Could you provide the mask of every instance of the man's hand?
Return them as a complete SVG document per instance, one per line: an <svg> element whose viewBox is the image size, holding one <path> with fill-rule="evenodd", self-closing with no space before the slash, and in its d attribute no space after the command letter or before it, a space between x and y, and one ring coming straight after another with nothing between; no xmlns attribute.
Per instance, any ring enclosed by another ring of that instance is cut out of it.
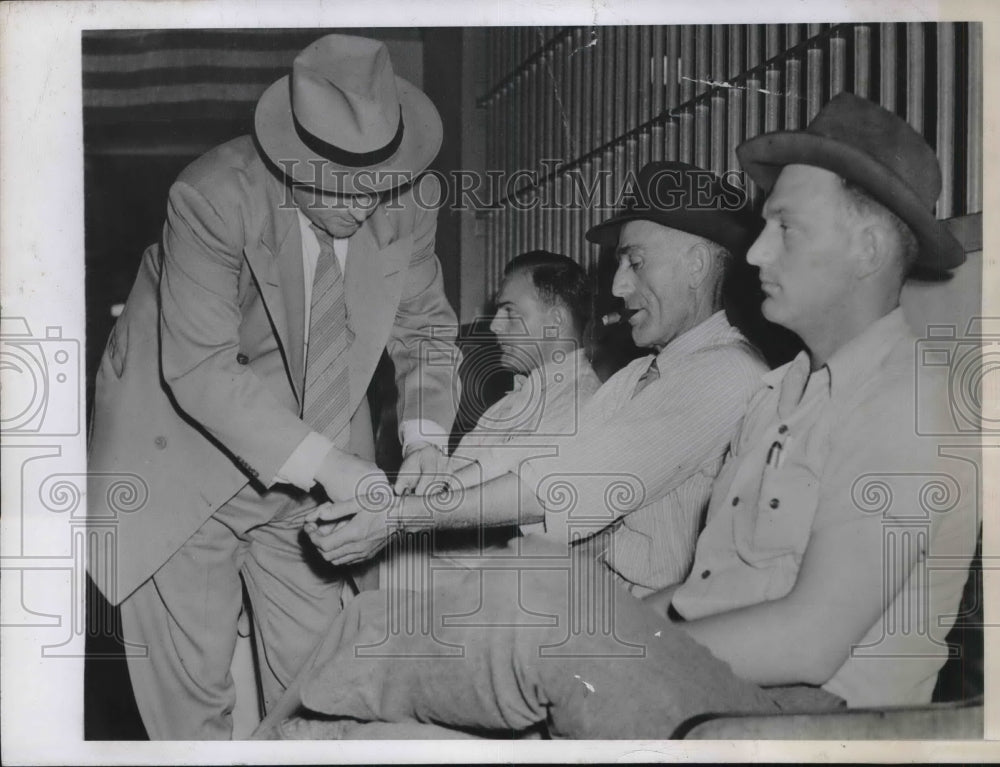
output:
<svg viewBox="0 0 1000 767"><path fill-rule="evenodd" d="M335 502L346 501L372 492L373 486L383 483L387 486L388 482L386 475L377 465L340 450L332 448L324 459L315 477L317 481L323 488L328 498Z"/></svg>
<svg viewBox="0 0 1000 767"><path fill-rule="evenodd" d="M396 494L401 495L410 492L420 495L426 494L430 485L430 492L435 492L432 485L445 482L448 472L448 457L437 447L429 443L422 443L419 447L415 448L406 455L399 470L394 488Z"/></svg>
<svg viewBox="0 0 1000 767"><path fill-rule="evenodd" d="M398 506L404 500L382 492L377 498L372 496L319 506L307 520L303 528L323 558L334 565L345 565L369 559L381 550L398 526L393 520L398 519ZM389 503L385 503L387 494L391 499Z"/></svg>

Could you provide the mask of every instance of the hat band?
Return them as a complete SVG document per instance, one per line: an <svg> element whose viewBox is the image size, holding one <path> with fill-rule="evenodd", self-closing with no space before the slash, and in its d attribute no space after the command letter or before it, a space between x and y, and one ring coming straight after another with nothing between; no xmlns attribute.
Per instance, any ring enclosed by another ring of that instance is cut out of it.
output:
<svg viewBox="0 0 1000 767"><path fill-rule="evenodd" d="M386 145L373 151L362 153L351 152L321 139L312 134L303 127L293 113L293 122L298 137L310 150L324 158L340 165L356 168L367 167L377 165L387 160L395 154L401 144L404 131L404 126L401 108L395 136Z"/></svg>

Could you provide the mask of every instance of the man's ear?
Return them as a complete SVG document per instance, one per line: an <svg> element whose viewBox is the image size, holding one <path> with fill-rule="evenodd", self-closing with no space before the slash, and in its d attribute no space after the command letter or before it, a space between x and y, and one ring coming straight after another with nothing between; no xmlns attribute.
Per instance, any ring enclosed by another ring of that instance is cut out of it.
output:
<svg viewBox="0 0 1000 767"><path fill-rule="evenodd" d="M568 313L565 307L558 303L548 308L548 313L549 325L554 326L558 329L560 337L564 337L569 327L569 320Z"/></svg>
<svg viewBox="0 0 1000 767"><path fill-rule="evenodd" d="M710 274L714 257L711 248L702 240L692 245L687 254L686 258L689 275L689 286L693 289L698 288Z"/></svg>
<svg viewBox="0 0 1000 767"><path fill-rule="evenodd" d="M872 221L867 224L855 234L854 240L856 275L860 278L864 278L881 270L890 259L893 245L892 234L885 223Z"/></svg>

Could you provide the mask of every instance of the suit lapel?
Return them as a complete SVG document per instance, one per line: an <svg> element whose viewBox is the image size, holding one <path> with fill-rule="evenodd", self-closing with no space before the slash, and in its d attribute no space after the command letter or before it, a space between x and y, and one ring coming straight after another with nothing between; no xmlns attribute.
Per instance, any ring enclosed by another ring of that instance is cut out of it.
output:
<svg viewBox="0 0 1000 767"><path fill-rule="evenodd" d="M345 288L349 327L354 335L350 350L350 382L352 411L364 394L392 328L400 295L401 281L412 246L412 236L407 236L389 243L394 233L386 212L381 207L355 235L350 238L345 273Z"/></svg>
<svg viewBox="0 0 1000 767"><path fill-rule="evenodd" d="M272 199L270 226L265 226L258 242L247 244L244 251L248 265L253 273L282 351L287 373L297 399L301 404L304 373L303 349L304 339L304 283L300 233L295 209L282 206Z"/></svg>
<svg viewBox="0 0 1000 767"><path fill-rule="evenodd" d="M287 209L278 211L282 226L281 237L278 246L278 266L281 288L288 325L286 355L289 371L298 402L302 403L304 380L304 326L305 318L304 275L301 232L296 211Z"/></svg>

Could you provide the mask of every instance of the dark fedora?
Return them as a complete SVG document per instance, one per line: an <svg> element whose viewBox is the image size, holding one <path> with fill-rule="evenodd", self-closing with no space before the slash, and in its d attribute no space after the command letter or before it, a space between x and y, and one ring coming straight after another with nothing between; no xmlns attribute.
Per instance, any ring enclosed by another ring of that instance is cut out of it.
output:
<svg viewBox="0 0 1000 767"><path fill-rule="evenodd" d="M385 44L362 37L332 34L318 39L295 58L290 76L283 77L268 88L258 102L255 113L255 132L261 149L276 166L299 183L340 194L379 192L405 183L427 168L440 149L443 123L429 98L411 83L395 75Z"/></svg>
<svg viewBox="0 0 1000 767"><path fill-rule="evenodd" d="M750 139L737 147L737 155L744 169L766 193L770 191L783 167L790 164L810 165L829 170L863 189L907 224L916 235L920 248L917 265L929 270L942 271L954 268L965 261L965 251L944 223L935 218L934 209L942 188L941 172L935 153L921 136L902 118L870 101L850 93L841 93L828 102L804 130L774 132Z"/></svg>
<svg viewBox="0 0 1000 767"><path fill-rule="evenodd" d="M630 199L622 211L587 231L586 238L595 244L613 246L617 243L620 227L629 221L646 220L704 238L724 246L733 254L742 255L752 242L760 228L758 222L749 214L746 195L742 189L727 183L714 173L683 162L671 161L648 162L640 171L630 191Z"/></svg>

